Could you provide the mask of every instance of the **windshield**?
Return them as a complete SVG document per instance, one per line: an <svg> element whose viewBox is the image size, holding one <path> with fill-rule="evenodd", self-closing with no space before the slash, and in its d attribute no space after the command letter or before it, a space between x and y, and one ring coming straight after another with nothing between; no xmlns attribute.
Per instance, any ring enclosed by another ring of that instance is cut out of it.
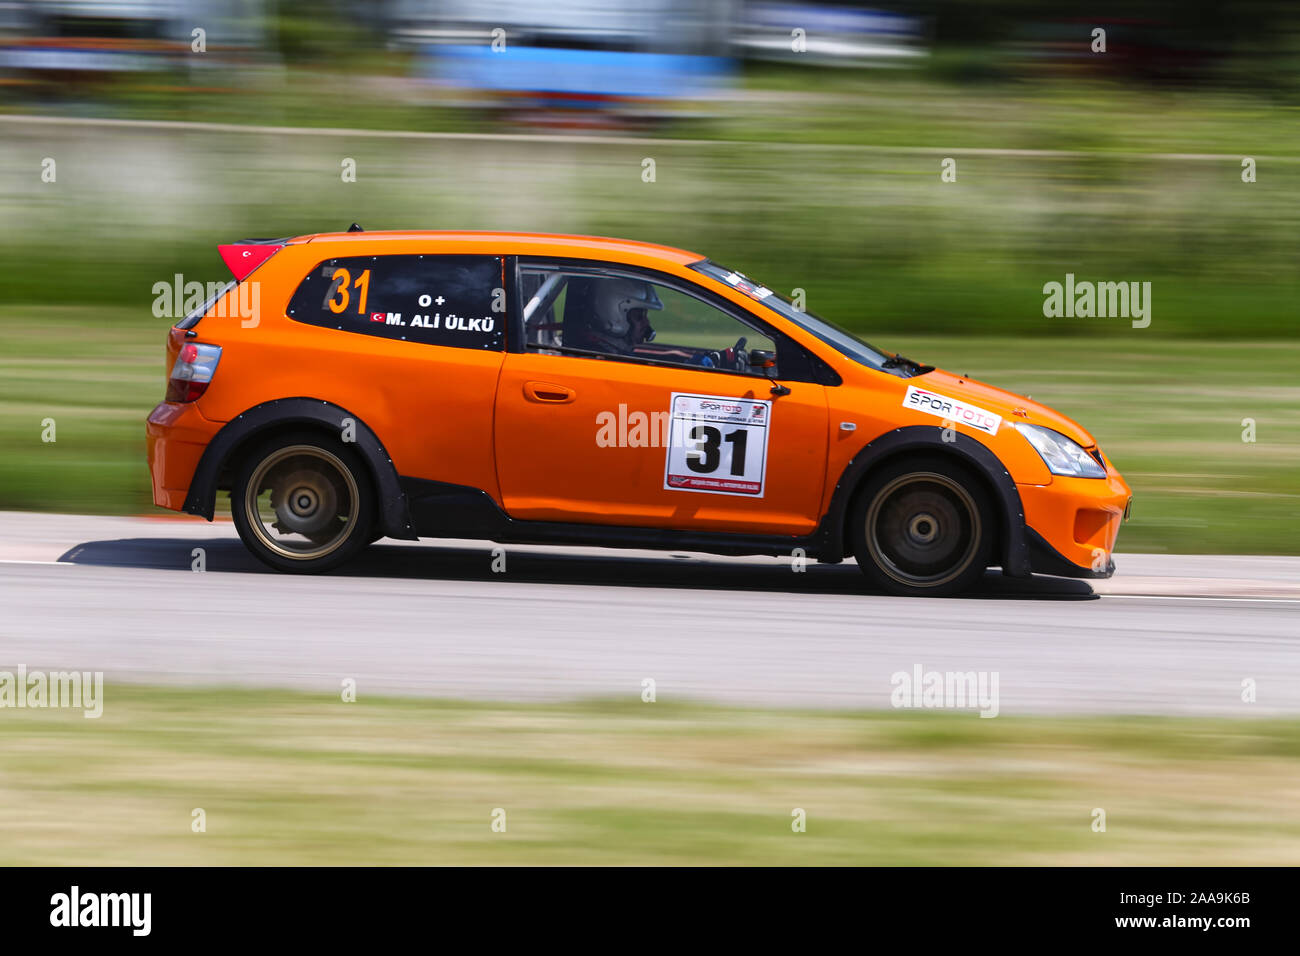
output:
<svg viewBox="0 0 1300 956"><path fill-rule="evenodd" d="M918 369L931 369L881 351L843 328L811 313L797 308L788 300L744 275L706 259L692 264L692 268L743 293L817 337L821 341L847 357L865 366L896 374L919 374Z"/></svg>

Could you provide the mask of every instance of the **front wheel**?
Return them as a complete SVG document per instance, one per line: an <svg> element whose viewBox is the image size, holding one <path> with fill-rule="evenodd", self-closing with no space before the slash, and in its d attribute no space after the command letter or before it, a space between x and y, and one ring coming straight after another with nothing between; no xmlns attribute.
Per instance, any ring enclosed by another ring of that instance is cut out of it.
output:
<svg viewBox="0 0 1300 956"><path fill-rule="evenodd" d="M276 438L261 444L245 457L238 471L231 494L232 516L241 539L254 555L277 571L314 572L332 569L355 555L370 542L374 524L374 497L368 471L355 451L323 435L305 433Z"/></svg>
<svg viewBox="0 0 1300 956"><path fill-rule="evenodd" d="M870 581L890 593L907 596L948 596L968 589L987 568L992 532L989 503L982 487L965 469L939 457L904 460L887 466L871 477L857 498L851 517L852 548L860 568Z"/></svg>

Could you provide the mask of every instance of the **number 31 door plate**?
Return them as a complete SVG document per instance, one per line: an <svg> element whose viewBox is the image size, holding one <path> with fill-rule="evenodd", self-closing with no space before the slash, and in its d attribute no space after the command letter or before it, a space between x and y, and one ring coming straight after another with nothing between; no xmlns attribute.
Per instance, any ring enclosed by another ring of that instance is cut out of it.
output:
<svg viewBox="0 0 1300 956"><path fill-rule="evenodd" d="M670 428L665 473L664 488L671 490L758 497L763 496L771 402L731 397L672 393L671 398Z"/></svg>

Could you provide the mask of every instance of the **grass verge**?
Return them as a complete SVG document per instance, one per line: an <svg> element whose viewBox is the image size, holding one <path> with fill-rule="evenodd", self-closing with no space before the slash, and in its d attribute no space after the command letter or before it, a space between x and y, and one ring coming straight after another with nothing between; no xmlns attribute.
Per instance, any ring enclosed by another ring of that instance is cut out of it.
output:
<svg viewBox="0 0 1300 956"><path fill-rule="evenodd" d="M269 691L109 686L100 720L69 710L6 710L0 728L6 759L0 767L0 862L8 865L343 864L1071 864L1094 865L1287 864L1300 853L1300 810L1295 801L1300 721L1126 718L980 718L973 713L838 713L743 710L659 702L501 705L369 697L347 704L336 697ZM794 809L806 811L807 832L792 832ZM192 832L193 810L205 811L206 833ZM491 830L493 810L505 810L506 832ZM1097 808L1106 810L1106 832L1091 829Z"/></svg>

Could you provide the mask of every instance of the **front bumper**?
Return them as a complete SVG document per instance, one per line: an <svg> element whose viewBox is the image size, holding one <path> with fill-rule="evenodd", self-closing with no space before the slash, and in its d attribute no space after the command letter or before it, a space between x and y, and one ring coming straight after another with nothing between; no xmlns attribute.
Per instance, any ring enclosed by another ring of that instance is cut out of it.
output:
<svg viewBox="0 0 1300 956"><path fill-rule="evenodd" d="M1024 511L1031 572L1078 578L1109 578L1114 572L1113 553L1121 524L1127 516L1131 498L1130 488L1118 474L1109 469L1106 479L1055 477L1049 485L1017 485Z"/></svg>
<svg viewBox="0 0 1300 956"><path fill-rule="evenodd" d="M1083 567L1068 560L1032 528L1026 528L1026 541L1029 553L1030 569L1032 573L1074 578L1103 579L1112 577L1116 566L1113 558L1108 552L1104 557L1105 564L1100 567Z"/></svg>

